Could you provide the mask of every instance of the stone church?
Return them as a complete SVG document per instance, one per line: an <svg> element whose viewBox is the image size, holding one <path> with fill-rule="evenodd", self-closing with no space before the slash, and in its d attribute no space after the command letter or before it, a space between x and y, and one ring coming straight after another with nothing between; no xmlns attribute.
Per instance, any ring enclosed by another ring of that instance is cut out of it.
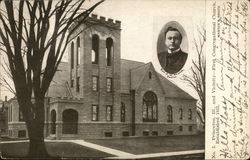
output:
<svg viewBox="0 0 250 160"><path fill-rule="evenodd" d="M189 135L197 133L196 114L196 100L187 93L157 72L151 62L147 63L121 59L121 22L91 14L87 19L87 23L82 24L75 30L70 29L69 32L73 31L72 39L68 47L68 62L61 63L48 91L45 106L46 111L45 136L52 139L75 139L84 138L89 139L111 137L138 136L156 136L179 135ZM8 133L10 137L27 137L27 131L23 120L22 113L19 111L16 99L12 98L8 104Z"/></svg>

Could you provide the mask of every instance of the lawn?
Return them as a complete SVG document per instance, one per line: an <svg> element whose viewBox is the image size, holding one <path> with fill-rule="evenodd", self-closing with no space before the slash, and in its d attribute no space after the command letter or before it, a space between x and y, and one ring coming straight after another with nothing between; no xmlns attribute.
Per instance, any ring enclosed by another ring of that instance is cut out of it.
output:
<svg viewBox="0 0 250 160"><path fill-rule="evenodd" d="M28 140L28 138L10 138L7 136L4 136L0 137L0 142L3 141L13 141L18 140L16 141L23 140Z"/></svg>
<svg viewBox="0 0 250 160"><path fill-rule="evenodd" d="M134 154L145 154L152 153L169 152L178 151L193 150L197 150L204 149L205 147L205 139L204 134L200 135L195 135L177 136L173 136L151 137L131 137L116 139L104 139L90 140L86 140L86 141L104 146L115 149L122 150L122 151Z"/></svg>
<svg viewBox="0 0 250 160"><path fill-rule="evenodd" d="M46 146L50 156L55 157L61 157L65 158L70 157L87 157L93 159L98 159L98 158L114 156L115 155L112 155L99 151L76 144L68 142L46 142ZM0 143L1 147L2 156L5 157L9 158L20 157L25 157L27 154L28 150L28 146L29 146L28 142L16 142L18 143L1 144Z"/></svg>
<svg viewBox="0 0 250 160"><path fill-rule="evenodd" d="M132 137L116 138L112 138L89 140L84 140L86 141L104 146L115 149L134 154L146 154L151 153L170 152L174 151L195 150L204 149L204 134L200 135L176 136L149 137ZM69 142L46 142L46 146L50 156L55 157L61 157L66 158L73 157L78 158L87 157L93 159L97 159L107 157L115 157L115 156L107 153L96 150L76 144ZM12 158L16 157L17 158L24 157L27 155L29 142L16 142L14 143L2 143L0 147L3 157ZM173 157L163 158L165 160L188 159L186 160L196 159L195 156L184 156L187 158L181 157ZM198 159L201 157L199 154ZM158 158L161 160L162 158Z"/></svg>

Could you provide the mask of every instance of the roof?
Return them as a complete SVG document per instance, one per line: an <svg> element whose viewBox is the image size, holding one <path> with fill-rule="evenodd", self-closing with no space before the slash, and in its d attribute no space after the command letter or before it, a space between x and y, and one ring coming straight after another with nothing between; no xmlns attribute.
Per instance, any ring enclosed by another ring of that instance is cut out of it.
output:
<svg viewBox="0 0 250 160"><path fill-rule="evenodd" d="M127 60L121 60L121 93L129 93L130 88L131 89L135 89L136 90L140 85L143 80L144 77L147 73L150 67L153 67L154 71L155 70L151 62L145 64L145 63ZM163 89L165 92L165 97L176 98L191 99L195 100L195 98L194 98L176 85L160 74L156 72L158 76L159 80L159 82L163 88Z"/></svg>
<svg viewBox="0 0 250 160"><path fill-rule="evenodd" d="M48 95L46 96L53 97L62 97L67 96L67 92L66 83L68 80L69 73L68 62L61 62L59 66L58 65L58 69L55 74L48 90Z"/></svg>
<svg viewBox="0 0 250 160"><path fill-rule="evenodd" d="M121 93L124 93L129 94L131 89L135 89L136 90L140 85L148 71L152 66L155 71L154 67L151 62L144 64L146 63L136 61L121 59ZM66 62L62 62L59 66L57 71L49 88L48 95L50 97L64 97L69 96L68 92L67 91L67 86L66 84L69 78L69 72L68 63ZM191 99L195 99L187 93L176 85L160 74L156 72L156 75L158 75L159 81L155 83L162 83L160 84L163 89L165 93L165 97L176 98Z"/></svg>
<svg viewBox="0 0 250 160"><path fill-rule="evenodd" d="M140 66L142 66L146 63L136 61L121 59L121 93L130 93L130 88L131 90L130 85L131 87L130 82L130 71L131 69L139 67Z"/></svg>
<svg viewBox="0 0 250 160"><path fill-rule="evenodd" d="M0 108L2 108L3 104L3 102L0 98Z"/></svg>
<svg viewBox="0 0 250 160"><path fill-rule="evenodd" d="M191 99L195 100L195 98L194 98L186 92L180 88L176 85L171 82L163 76L162 75L158 73L159 78L163 85L162 85L165 91L166 95L166 97L170 97L173 98L178 97L178 98L180 97L186 99Z"/></svg>
<svg viewBox="0 0 250 160"><path fill-rule="evenodd" d="M144 76L148 71L149 67L150 69L151 63L146 63L148 64L145 64L133 69L131 69L131 89L137 89L141 83L144 78Z"/></svg>

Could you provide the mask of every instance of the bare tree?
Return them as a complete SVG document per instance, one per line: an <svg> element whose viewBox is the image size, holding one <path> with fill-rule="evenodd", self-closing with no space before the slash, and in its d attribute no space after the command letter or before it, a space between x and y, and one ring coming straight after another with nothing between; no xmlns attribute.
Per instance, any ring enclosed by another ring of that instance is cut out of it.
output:
<svg viewBox="0 0 250 160"><path fill-rule="evenodd" d="M206 41L206 32L204 27L197 27L198 35L198 37L194 39L195 53L196 51L197 58L196 60L192 60L192 64L190 72L190 73L188 76L187 74L183 75L183 80L187 82L196 92L198 94L200 103L198 103L199 109L201 110L204 121L205 124L205 84L206 68L206 64L204 48ZM198 113L198 114L202 121L202 118L199 112Z"/></svg>
<svg viewBox="0 0 250 160"><path fill-rule="evenodd" d="M0 12L0 27L1 51L7 55L8 62L8 66L11 72L11 76L13 80L16 95L19 106L23 114L26 124L30 141L29 146L29 156L34 157L44 157L48 156L44 141L44 130L45 110L44 105L45 95L66 49L67 45L70 41L70 37L74 31L80 24L84 23L89 15L104 0L101 0L82 12L82 7L85 0L62 0L58 1L48 0L36 0L32 1L26 0L15 1L9 0L0 0L1 9ZM34 99L34 103L31 102L32 96ZM68 32L69 27L71 27L70 31Z"/></svg>

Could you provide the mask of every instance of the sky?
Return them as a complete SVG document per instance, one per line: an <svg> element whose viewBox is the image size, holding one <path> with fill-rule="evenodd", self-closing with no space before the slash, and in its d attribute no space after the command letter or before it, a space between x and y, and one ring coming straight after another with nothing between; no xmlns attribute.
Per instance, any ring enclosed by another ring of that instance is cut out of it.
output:
<svg viewBox="0 0 250 160"><path fill-rule="evenodd" d="M195 30L196 31L195 27L203 23L205 16L205 1L201 0L188 1L156 0L105 0L101 5L97 7L93 13L99 16L103 16L112 19L121 21L121 58L126 59L144 62L152 62L156 70L162 75L166 76L166 74L162 72L157 57L157 51L156 46L158 37L161 30L166 23L173 20L178 22L182 25L185 30L187 34L188 44L188 52L189 54L188 59L184 67L184 71L175 78L169 78L169 80L178 85L195 97L198 96L186 86L180 79L181 75L188 72L191 65L191 61L195 58L193 40L196 36ZM1 97L3 100L5 95L8 95L9 99L12 95L2 88ZM88 0L84 7L87 7L94 3L98 0ZM65 53L65 57L64 61L67 60L67 53Z"/></svg>
<svg viewBox="0 0 250 160"><path fill-rule="evenodd" d="M121 58L126 59L144 62L152 62L157 72L158 72L180 87L194 97L198 98L197 93L181 80L182 74L189 74L192 60L196 59L195 47L193 42L194 38L197 38L197 26L202 26L205 22L205 0L180 0L176 1L172 0L107 0L96 8L96 10L92 13L109 18L121 21ZM159 34L164 26L171 21L176 21L182 25L187 35L188 47L187 51L189 55L186 63L183 69L184 71L176 76L175 78L171 78L161 71L161 67L158 60L157 53L157 41ZM90 2L95 2L97 1L90 0Z"/></svg>
<svg viewBox="0 0 250 160"><path fill-rule="evenodd" d="M186 19L187 16L190 21L192 18L193 24L198 24L204 18L205 10L205 1L181 1L159 0L107 0L100 6L98 6L94 12L105 17L116 19L121 21L122 28L121 37L121 48L122 58L138 60L145 62L148 62L152 60L152 56L157 52L154 48L155 44L155 34L159 35L158 34L156 23L163 23L159 25L164 25L168 19L176 20L177 19ZM188 28L190 31L190 26Z"/></svg>

